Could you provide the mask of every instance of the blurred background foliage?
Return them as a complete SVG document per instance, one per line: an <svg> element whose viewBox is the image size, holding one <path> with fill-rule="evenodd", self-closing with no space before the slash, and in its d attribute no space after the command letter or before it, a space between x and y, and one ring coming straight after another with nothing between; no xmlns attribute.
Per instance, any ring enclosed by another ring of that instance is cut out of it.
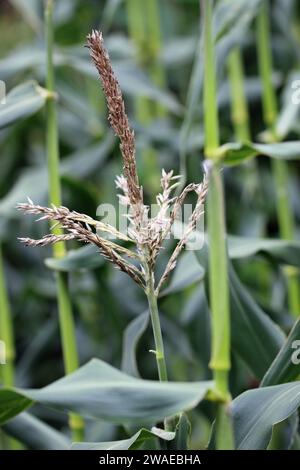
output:
<svg viewBox="0 0 300 470"><path fill-rule="evenodd" d="M136 132L138 168L148 202L158 187L161 167L183 173L187 181L198 181L202 176L203 134L203 112L201 101L202 53L200 38L199 0L55 0L55 53L63 202L69 208L94 216L98 205L104 202L117 203L114 179L123 169L117 142L108 126L106 107L97 77L84 47L86 36L92 28L101 29L124 94L131 122ZM43 95L37 93L36 84L45 87L45 52L42 0L2 0L0 6L0 79L5 81L8 93L7 102L15 103L10 116L0 113L1 170L0 175L0 232L6 283L12 315L16 350L16 384L23 387L41 387L64 375L57 316L56 297L53 268L69 272L81 365L95 356L134 374L140 373L144 378L156 378L155 361L148 351L153 347L145 300L131 280L108 265L90 248L69 244L69 255L62 261L53 261L49 248L35 249L24 248L17 240L18 236L40 237L45 231L45 225L33 223L32 218L21 217L14 207L28 196L38 205L47 203L47 178L45 144L45 112ZM203 380L211 377L208 365L210 355L209 310L203 284L203 274L192 253L185 252L160 303L170 380ZM261 157L255 161L224 170L228 233L241 237L274 238L278 236L274 187L268 157ZM300 78L300 4L292 0L274 0L271 7L272 47L274 62L273 80L281 110L289 107L290 80ZM288 311L283 270L276 256L261 254L264 250L254 250L251 256L235 256L235 268L259 308L286 331L291 327L292 318ZM245 87L252 140L256 141L265 129L262 110L262 90L258 70L253 11L248 26L223 37L233 39L242 52L245 75ZM227 63L228 46L224 40L218 54L218 100L220 115L222 144L236 139ZM259 378L242 355L233 350L232 388L234 396L257 385ZM193 418L192 448L204 447L208 439L213 405L201 404ZM126 435L124 429L101 422L88 424L86 440L112 440ZM290 164L289 192L297 222L298 236L300 215L299 162ZM67 419L63 416L36 405L34 413L53 426L67 433ZM299 118L295 113L288 123L288 138L298 140L300 133Z"/></svg>

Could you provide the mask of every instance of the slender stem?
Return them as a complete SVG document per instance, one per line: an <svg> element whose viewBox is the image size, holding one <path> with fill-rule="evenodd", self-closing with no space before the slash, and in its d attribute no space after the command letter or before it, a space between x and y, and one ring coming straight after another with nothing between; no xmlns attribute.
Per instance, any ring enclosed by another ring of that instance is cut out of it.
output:
<svg viewBox="0 0 300 470"><path fill-rule="evenodd" d="M232 99L231 102L231 110L232 120L235 130L235 137L238 142L249 142L250 140L249 115L244 86L244 71L241 51L238 46L231 51L228 60L228 68Z"/></svg>
<svg viewBox="0 0 300 470"><path fill-rule="evenodd" d="M155 345L155 351L153 351L155 355L156 360L159 379L161 381L168 381L168 377L165 357L163 340L158 307L157 299L157 295L155 289L154 275L152 271L149 267L146 260L147 256L145 253L145 259L143 263L146 275L146 287L145 292L147 297L149 308L154 339ZM173 417L166 417L165 420L165 427L166 431L173 431L175 425Z"/></svg>
<svg viewBox="0 0 300 470"><path fill-rule="evenodd" d="M55 94L55 81L53 61L53 48L54 44L53 23L53 0L47 0L45 14L47 53L47 88L49 93L49 97L47 103L47 143L49 190L49 201L57 206L61 205L61 187L59 171L59 152L58 129L57 114ZM68 289L68 278L66 274L61 272L56 272L57 294L58 302L59 320L64 360L66 374L71 373L78 368L79 363L76 342L75 328L70 295ZM70 413L70 425L74 441L82 440L83 436L84 425L81 417ZM53 246L54 256L58 258L64 256L66 251L64 243L59 243ZM52 233L61 234L61 229L55 228Z"/></svg>
<svg viewBox="0 0 300 470"><path fill-rule="evenodd" d="M154 337L155 345L155 355L156 359L159 378L160 381L166 381L168 380L166 364L164 351L164 347L162 335L159 315L157 303L157 297L155 293L155 290L152 276L150 276L147 286L147 296L151 318L152 328Z"/></svg>
<svg viewBox="0 0 300 470"><path fill-rule="evenodd" d="M212 316L212 354L210 365L214 372L215 381L218 392L227 400L229 395L228 382L228 372L230 368L230 319L226 240L225 209L222 179L219 166L215 159L219 145L219 125L217 107L216 86L215 55L212 30L212 2L202 1L202 5L204 17L204 41L205 63L204 98L205 112L204 116L205 136L205 156L213 162L210 179L210 186L208 198L208 215L210 251L209 257L210 285L210 297Z"/></svg>
<svg viewBox="0 0 300 470"><path fill-rule="evenodd" d="M9 387L14 385L14 360L15 356L14 343L12 322L12 318L9 303L6 284L5 280L4 265L2 247L0 243L0 339L4 342L5 348L5 357L6 363L0 366L1 368L1 378L4 386Z"/></svg>
<svg viewBox="0 0 300 470"><path fill-rule="evenodd" d="M212 353L210 365L214 372L214 376L218 392L227 400L229 397L228 374L230 367L230 319L229 298L227 258L224 199L223 188L223 184L219 167L215 164L211 170L210 181L210 187L208 197L208 220L210 251L209 262L210 299L212 315Z"/></svg>
<svg viewBox="0 0 300 470"><path fill-rule="evenodd" d="M275 128L278 112L276 94L272 82L272 57L270 33L269 8L268 0L264 1L261 6L257 21L257 38L259 66L263 89L263 110L265 123L269 128L273 141L278 141ZM295 224L292 206L289 195L289 168L286 162L274 159L272 162L272 169L276 193L277 209L280 237L287 240L295 240ZM300 316L300 286L299 271L287 265L285 272L287 277L289 310L296 316Z"/></svg>

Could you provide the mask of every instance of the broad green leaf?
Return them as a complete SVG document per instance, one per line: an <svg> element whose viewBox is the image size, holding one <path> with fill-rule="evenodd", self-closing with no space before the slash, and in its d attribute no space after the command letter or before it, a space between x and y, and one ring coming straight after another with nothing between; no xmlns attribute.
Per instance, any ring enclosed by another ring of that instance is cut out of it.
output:
<svg viewBox="0 0 300 470"><path fill-rule="evenodd" d="M46 424L36 417L30 414L25 412L16 417L3 426L3 430L10 436L14 437L29 449L34 450L68 450L70 443L66 436L55 429Z"/></svg>
<svg viewBox="0 0 300 470"><path fill-rule="evenodd" d="M137 379L129 376L100 360L94 359L73 373L39 390L25 389L12 390L8 389L0 389L0 423L4 423L15 416L35 402L43 404L62 411L75 412L83 416L98 419L102 419L118 423L129 423L154 422L159 421L166 417L194 407L205 397L208 391L212 386L212 381L188 383L179 382L166 383Z"/></svg>
<svg viewBox="0 0 300 470"><path fill-rule="evenodd" d="M271 439L273 425L287 419L297 410L300 405L300 382L291 383L260 388L248 391L237 397L232 404L232 410L235 432L236 448L239 450L257 450L266 449Z"/></svg>
<svg viewBox="0 0 300 470"><path fill-rule="evenodd" d="M1 105L0 110L0 129L1 129L18 121L34 114L44 106L47 98L47 91L40 87L37 82L31 81L16 87L7 95L5 104Z"/></svg>
<svg viewBox="0 0 300 470"><path fill-rule="evenodd" d="M286 142L270 144L263 144L251 143L247 144L235 143L230 143L222 145L219 150L219 155L225 165L234 165L239 164L251 158L262 155L281 160L296 160L300 159L300 141L289 141L291 142Z"/></svg>
<svg viewBox="0 0 300 470"><path fill-rule="evenodd" d="M139 315L132 320L125 330L123 338L122 366L121 367L122 371L132 376L139 377L139 374L136 357L136 351L139 341L146 330L150 319L148 311L144 313Z"/></svg>
<svg viewBox="0 0 300 470"><path fill-rule="evenodd" d="M65 257L57 259L58 258L47 258L45 261L46 266L49 268L60 271L69 272L80 270L88 270L95 269L102 266L104 263L104 259L97 248L97 247L90 245L73 250L70 250Z"/></svg>
<svg viewBox="0 0 300 470"><path fill-rule="evenodd" d="M296 379L300 374L300 361L292 362L293 353L297 353L294 346L300 347L300 320L298 320L293 327L290 333L279 352L266 373L263 378L261 384L262 387L274 385L289 382Z"/></svg>
<svg viewBox="0 0 300 470"><path fill-rule="evenodd" d="M300 243L297 242L273 239L251 238L246 237L228 236L228 247L229 257L232 259L237 259L254 256L260 254L269 256L280 263L300 267Z"/></svg>
<svg viewBox="0 0 300 470"><path fill-rule="evenodd" d="M175 432L167 432L163 430L154 427L150 431L146 429L142 429L140 430L130 438L122 440L116 441L105 442L97 443L90 443L86 442L82 443L74 443L71 448L73 450L132 450L140 448L147 440L152 439L157 437L167 441L173 440L175 436Z"/></svg>

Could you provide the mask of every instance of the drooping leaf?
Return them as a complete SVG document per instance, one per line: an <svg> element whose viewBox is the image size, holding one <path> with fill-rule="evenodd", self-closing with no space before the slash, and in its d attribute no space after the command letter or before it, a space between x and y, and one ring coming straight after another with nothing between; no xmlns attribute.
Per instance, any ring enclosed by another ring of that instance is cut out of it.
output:
<svg viewBox="0 0 300 470"><path fill-rule="evenodd" d="M228 239L228 247L229 257L232 259L238 259L246 257L249 257L260 254L269 256L280 263L300 267L300 243L298 242L274 239L252 238L245 237L229 236Z"/></svg>
<svg viewBox="0 0 300 470"><path fill-rule="evenodd" d="M155 438L159 438L164 440L169 441L173 440L175 436L175 432L167 432L161 429L153 427L150 431L146 429L141 429L135 434L131 437L127 439L116 441L105 442L97 443L74 443L71 448L73 450L132 450L140 448L147 440Z"/></svg>
<svg viewBox="0 0 300 470"><path fill-rule="evenodd" d="M39 86L37 82L31 81L16 87L6 96L6 103L1 105L0 110L0 129L1 129L18 121L34 114L44 106L47 98L47 92Z"/></svg>
<svg viewBox="0 0 300 470"><path fill-rule="evenodd" d="M271 438L272 430L272 426L277 423L286 420L297 410L300 405L300 382L271 386L247 391L235 399L232 404L232 411L234 423L236 446L237 450L255 450L266 449Z"/></svg>
<svg viewBox="0 0 300 470"><path fill-rule="evenodd" d="M14 437L29 449L34 450L68 450L70 443L66 436L55 429L46 424L36 417L28 413L25 412L20 414L3 426L4 431L10 436Z"/></svg>
<svg viewBox="0 0 300 470"><path fill-rule="evenodd" d="M119 423L139 423L147 421L157 422L166 417L194 407L205 397L208 391L212 386L212 382L176 383L166 383L137 379L127 375L100 360L94 359L73 373L39 390L25 389L14 390L6 389L0 390L0 423L4 423L15 416L35 402L43 404L62 411L72 411L86 417L102 419Z"/></svg>
<svg viewBox="0 0 300 470"><path fill-rule="evenodd" d="M102 266L104 263L104 258L99 252L96 246L88 245L89 246L84 246L75 250L70 250L65 257L61 258L47 258L45 261L46 266L52 269L65 272L69 272L81 270L88 270L95 269Z"/></svg>
<svg viewBox="0 0 300 470"><path fill-rule="evenodd" d="M251 143L247 144L235 143L230 143L222 145L219 150L221 158L225 165L234 165L239 164L251 158L262 155L281 160L298 160L300 157L300 141L288 141L290 142L285 142L270 144L263 144Z"/></svg>

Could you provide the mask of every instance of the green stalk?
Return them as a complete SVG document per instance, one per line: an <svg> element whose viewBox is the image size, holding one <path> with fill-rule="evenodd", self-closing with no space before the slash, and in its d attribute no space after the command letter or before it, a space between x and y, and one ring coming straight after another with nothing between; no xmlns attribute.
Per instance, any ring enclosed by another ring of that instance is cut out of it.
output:
<svg viewBox="0 0 300 470"><path fill-rule="evenodd" d="M244 70L242 56L240 49L237 47L230 52L228 60L228 65L229 79L231 90L231 111L232 121L234 125L236 141L240 142L249 142L251 138L250 136L249 117L248 107L244 87Z"/></svg>
<svg viewBox="0 0 300 470"><path fill-rule="evenodd" d="M148 44L149 66L149 72L154 83L161 88L165 88L167 83L165 71L158 59L162 44L161 41L161 27L159 5L158 0L144 0L145 11L144 16L147 22L147 32L146 43ZM157 118L164 118L166 115L166 109L159 103L155 103L155 113Z"/></svg>
<svg viewBox="0 0 300 470"><path fill-rule="evenodd" d="M8 297L6 284L5 280L4 265L2 247L0 243L0 339L4 342L5 346L5 354L6 364L1 366L1 376L2 382L5 387L10 387L14 385L14 362L15 354L13 333L12 320Z"/></svg>
<svg viewBox="0 0 300 470"><path fill-rule="evenodd" d="M272 71L273 67L272 62L269 14L269 2L265 0L261 6L257 21L257 37L259 65L263 89L263 110L265 123L269 130L271 135L271 139L274 143L279 140L277 136L275 127L278 113L276 94L272 82ZM289 171L288 164L283 161L272 159L272 169L276 192L277 208L277 214L279 226L280 238L287 240L295 240L295 224L292 206L289 196ZM292 267L287 266L285 271L287 280L289 309L297 318L300 314L300 288L299 271Z"/></svg>
<svg viewBox="0 0 300 470"><path fill-rule="evenodd" d="M59 152L58 129L55 89L55 81L53 61L53 48L54 44L53 21L53 0L47 0L45 14L47 53L47 75L46 84L48 92L47 111L47 144L48 166L49 188L49 201L57 206L61 206L61 187L59 171ZM65 369L65 373L69 374L73 372L78 368L79 362L76 343L75 328L71 301L68 289L68 277L66 273L56 272L57 294L58 302L59 320ZM79 441L83 439L84 425L82 418L74 414L70 414L70 427L72 431L72 437L74 441ZM66 252L64 243L59 243L54 245L53 250L54 257L58 258L64 256ZM59 235L62 231L58 228L53 228L52 233Z"/></svg>
<svg viewBox="0 0 300 470"><path fill-rule="evenodd" d="M157 62L157 55L160 45L159 11L155 0L146 0L142 2L139 0L126 0L129 35L137 51L137 59L139 64L147 69L153 80L158 86L162 86L164 82L163 72ZM157 154L153 148L148 146L143 149L141 162L142 166L141 170L150 194L158 190L157 182L160 180L160 174ZM152 102L147 98L140 96L135 99L135 113L138 122L145 127L149 126L158 117L162 117L162 107Z"/></svg>
<svg viewBox="0 0 300 470"><path fill-rule="evenodd" d="M155 351L150 351L155 354L156 361L159 379L161 382L168 381L168 377L165 357L163 340L160 320L158 308L157 298L157 294L155 290L154 279L154 275L153 271L149 267L147 261L147 253L145 253L145 260L143 264L146 275L146 287L145 292L147 297L149 308L151 321L154 340L155 346ZM174 431L174 421L172 417L165 419L165 427L166 431Z"/></svg>
<svg viewBox="0 0 300 470"><path fill-rule="evenodd" d="M212 316L212 356L210 365L213 370L218 391L227 399L229 395L228 384L228 372L230 368L230 325L227 256L224 200L223 185L220 169L217 159L219 144L219 126L216 93L215 55L212 31L212 3L202 0L204 19L205 67L204 90L204 106L205 146L205 157L211 160L212 166L210 178L210 186L208 200L208 213L210 248L210 293Z"/></svg>
<svg viewBox="0 0 300 470"><path fill-rule="evenodd" d="M6 363L0 366L1 374L1 382L4 387L10 387L14 386L15 379L14 366L15 354L13 330L12 317L9 303L8 294L5 278L4 264L4 260L2 248L2 244L0 244L0 340L4 342L5 348L5 359ZM16 441L7 436L4 432L1 432L2 446L3 450L16 450Z"/></svg>
<svg viewBox="0 0 300 470"><path fill-rule="evenodd" d="M226 239L225 212L223 185L218 159L219 139L219 124L217 106L217 86L215 64L215 55L212 28L212 2L202 1L202 9L204 21L204 48L205 58L204 87L204 116L205 138L205 156L211 163L208 205L209 259L209 275L210 301L212 317L212 352L210 364L215 382L215 391L221 402L219 406L216 425L217 436L221 436L224 428L224 405L230 401L230 395L228 379L230 367L230 317ZM233 448L233 433L231 417L226 414L226 427L228 435L226 442L217 438L217 448Z"/></svg>

